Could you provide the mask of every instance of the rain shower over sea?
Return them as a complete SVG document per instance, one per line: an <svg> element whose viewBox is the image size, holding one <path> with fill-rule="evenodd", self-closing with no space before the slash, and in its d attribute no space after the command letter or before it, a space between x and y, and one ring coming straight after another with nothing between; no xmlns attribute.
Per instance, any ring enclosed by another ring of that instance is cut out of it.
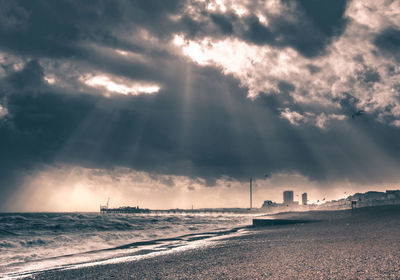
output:
<svg viewBox="0 0 400 280"><path fill-rule="evenodd" d="M243 227L250 224L252 216L245 214L112 214L87 213L0 213L0 278L27 275L45 270L72 267L78 265L90 265L113 261L114 262L144 257L190 246L201 241L237 233Z"/></svg>

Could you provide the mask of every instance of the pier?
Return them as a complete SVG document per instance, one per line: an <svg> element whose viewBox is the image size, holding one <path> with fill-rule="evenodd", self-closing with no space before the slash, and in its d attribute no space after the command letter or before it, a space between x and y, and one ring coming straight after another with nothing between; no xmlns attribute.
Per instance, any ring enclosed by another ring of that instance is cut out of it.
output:
<svg viewBox="0 0 400 280"><path fill-rule="evenodd" d="M193 209L147 209L136 207L128 207L110 208L105 205L100 205L100 213L105 214L115 213L122 214L120 213L133 214L224 214L228 213L237 214L251 214L264 212L266 211L262 209L238 208L215 208Z"/></svg>
<svg viewBox="0 0 400 280"><path fill-rule="evenodd" d="M104 214L113 213L131 213L129 214L136 213L150 213L150 210L148 209L142 209L138 207L125 207L113 208L109 208L104 206L100 206L100 213Z"/></svg>

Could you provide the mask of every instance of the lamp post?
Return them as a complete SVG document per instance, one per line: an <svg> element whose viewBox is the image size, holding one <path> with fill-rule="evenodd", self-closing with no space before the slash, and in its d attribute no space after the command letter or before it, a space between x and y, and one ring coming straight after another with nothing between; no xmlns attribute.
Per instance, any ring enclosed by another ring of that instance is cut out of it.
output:
<svg viewBox="0 0 400 280"><path fill-rule="evenodd" d="M250 177L250 209L252 209L252 177Z"/></svg>
<svg viewBox="0 0 400 280"><path fill-rule="evenodd" d="M251 176L249 181L250 183L250 187L249 185L250 189L250 209L252 209L252 180L253 182L252 177ZM268 178L269 177L268 173L264 175L264 178Z"/></svg>

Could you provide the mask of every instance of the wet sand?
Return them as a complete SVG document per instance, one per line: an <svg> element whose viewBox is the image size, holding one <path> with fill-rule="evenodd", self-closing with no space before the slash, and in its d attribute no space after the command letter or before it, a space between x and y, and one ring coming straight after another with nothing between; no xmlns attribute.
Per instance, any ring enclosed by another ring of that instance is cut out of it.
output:
<svg viewBox="0 0 400 280"><path fill-rule="evenodd" d="M295 213L279 214L277 218L299 218L318 221L320 222L249 229L248 234L237 236L212 243L208 246L131 262L105 265L60 271L50 271L35 275L33 279L400 279L400 206L387 206L358 209L352 216L350 210L342 211Z"/></svg>

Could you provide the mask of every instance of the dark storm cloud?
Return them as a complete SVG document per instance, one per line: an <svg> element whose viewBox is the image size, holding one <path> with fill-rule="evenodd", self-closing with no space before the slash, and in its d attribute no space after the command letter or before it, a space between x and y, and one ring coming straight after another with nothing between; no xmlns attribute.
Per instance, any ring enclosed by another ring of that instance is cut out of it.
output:
<svg viewBox="0 0 400 280"><path fill-rule="evenodd" d="M60 162L90 167L105 168L124 166L155 173L183 175L206 178L210 185L223 174L244 181L247 177L282 171L297 171L313 179L323 180L338 176L358 180L371 179L383 171L375 169L382 157L372 161L368 152L363 143L367 139L380 147L385 143L384 153L397 162L399 153L397 141L387 142L385 135L400 136L398 130L376 125L370 120L333 126L330 131L322 131L313 126L294 127L280 117L275 107L267 108L273 104L282 103L273 96L266 96L253 102L245 98L244 89L239 88L237 82L223 76L213 69L181 64L178 68L182 76L187 67L191 67L192 78L190 87L192 92L188 110L190 114L184 115L185 84L182 80L168 76L167 87L157 95L132 97L120 96L109 98L87 95L76 95L45 92L34 95L27 91L9 96L8 104L13 126L1 125L1 144L3 157L2 164L9 166L50 164ZM37 71L31 62L27 66L33 73ZM26 73L26 68L17 74ZM375 129L380 133L375 136Z"/></svg>
<svg viewBox="0 0 400 280"><path fill-rule="evenodd" d="M388 28L381 33L377 35L374 41L375 45L381 49L384 53L392 56L398 61L400 61L400 30L398 29L392 28Z"/></svg>
<svg viewBox="0 0 400 280"><path fill-rule="evenodd" d="M202 13L202 17L196 20L186 17L182 21L183 30L191 37L214 36L224 36L233 34L238 37L259 45L270 45L278 47L293 47L305 56L310 57L318 55L324 52L326 45L335 37L340 35L343 31L346 25L344 14L347 2L346 0L332 1L334 0L324 1L300 1L281 1L285 4L293 8L290 13L277 15L269 13L264 14L268 19L268 26L261 23L256 15L252 13L241 18L231 13Z"/></svg>
<svg viewBox="0 0 400 280"><path fill-rule="evenodd" d="M143 47L123 38L133 36L142 26L158 37L169 37L175 32L183 32L193 37L234 35L257 44L267 44L279 47L292 46L305 56L312 56L320 54L333 36L338 36L346 25L342 15L346 6L346 1L324 1L323 5L318 1L286 1L296 8L290 15L278 15L268 14L268 27L262 25L254 14L247 16L242 19L231 13L221 14L217 13L203 12L201 17L195 19L186 14L179 20L173 20L172 16L180 15L184 10L184 1L82 1L78 3L74 1L51 1L35 2L22 0L13 2L3 1L0 4L4 9L0 16L1 22L6 22L0 30L0 47L4 50L21 54L32 55L43 57L66 57L84 59L90 54L86 49L82 48L82 42L93 42L111 47L143 51Z"/></svg>
<svg viewBox="0 0 400 280"><path fill-rule="evenodd" d="M333 34L323 32L308 18L303 14L299 14L297 20L293 22L281 17L272 17L270 26L266 27L259 22L258 18L254 17L249 17L246 22L248 27L243 34L243 37L251 42L262 45L265 44L280 47L293 47L305 56L310 57L321 54L323 52L326 45L330 40L332 38Z"/></svg>
<svg viewBox="0 0 400 280"><path fill-rule="evenodd" d="M53 164L54 156L61 147L66 138L76 127L93 104L94 96L81 96L75 99L73 95L61 95L45 93L46 87L43 82L43 70L36 60L27 63L25 68L18 72L12 74L0 81L0 99L6 98L9 115L0 121L0 153L1 157L0 164L0 195L3 199L7 199L7 195L16 192L19 186L24 183L24 177L33 174L46 164Z"/></svg>
<svg viewBox="0 0 400 280"><path fill-rule="evenodd" d="M31 91L36 89L40 89L44 86L43 73L43 69L37 60L33 60L28 62L24 68L20 71L12 73L4 79L3 85L7 85L11 86L13 90L22 90L27 89Z"/></svg>
<svg viewBox="0 0 400 280"><path fill-rule="evenodd" d="M318 1L296 1L295 21L290 21L284 16L269 15L269 27L262 25L254 14L240 18L236 15L205 12L194 18L189 15L176 18L184 9L179 1L43 1L2 1L0 12L0 51L21 57L25 63L23 69L2 65L7 72L0 82L0 104L6 106L8 114L0 119L0 195L4 201L23 180L24 176L46 165L69 164L88 167L112 169L119 165L156 174L184 175L194 178L202 177L209 186L215 185L216 179L226 176L245 181L251 176L262 178L266 174L277 172L298 172L314 180L326 181L347 179L359 182L375 182L394 175L393 169L380 167L389 162L391 167L400 165L399 129L376 122L371 113L352 119L360 101L348 92L334 101L342 107L337 111L349 117L343 121L333 121L330 129L322 130L314 125L293 126L279 115L283 107L305 114L313 107L313 112L322 113L326 108L295 103L291 94L297 87L289 81L278 82L279 94L264 95L254 100L246 99L247 89L240 86L239 81L212 67L202 67L161 46L178 31L197 38L207 36L236 37L261 45L265 44L280 47L292 46L305 56L312 57L320 54L332 38L340 34L346 23L343 18L346 1L324 1L324 6ZM126 96L114 95L106 97L97 90L85 92L84 85L75 80L78 89L46 84L45 77L51 63L76 65L71 71L59 70L60 78L98 71L139 80L154 81L161 86L160 92L153 95ZM396 31L389 30L377 36L376 45L395 56ZM364 67L356 78L367 85L383 79L376 69ZM138 54L142 60L132 60L103 49L107 47L112 49L121 48ZM142 27L161 42L155 47L136 35ZM309 63L307 68L310 73L319 73L321 68ZM163 181L167 185L173 185L173 181Z"/></svg>
<svg viewBox="0 0 400 280"><path fill-rule="evenodd" d="M224 16L216 14L211 14L210 17L214 24L218 26L221 30L223 33L228 35L233 33L233 26L231 22Z"/></svg>
<svg viewBox="0 0 400 280"><path fill-rule="evenodd" d="M337 0L324 1L312 0L298 0L298 11L300 15L297 21L292 24L278 21L276 28L278 33L282 30L287 33L287 39L279 43L290 45L300 51L303 55L310 56L321 54L324 50L325 46L335 37L340 35L346 26L346 21L344 17L344 13L347 5L347 0Z"/></svg>
<svg viewBox="0 0 400 280"><path fill-rule="evenodd" d="M167 16L171 13L179 11L179 1L122 1L69 1L65 0L59 1L22 1L1 1L0 23L6 22L0 28L0 47L4 50L16 53L46 57L83 57L86 53L79 44L83 41L96 42L107 45L114 46L136 47L118 37L120 32L132 35L136 29L144 26L160 36L164 34L169 34L170 22Z"/></svg>
<svg viewBox="0 0 400 280"><path fill-rule="evenodd" d="M324 34L329 37L335 35L339 35L342 30L343 32L344 25L346 22L344 18L344 14L348 0L332 0L328 1L310 0L298 0L299 8L302 9L309 21L313 23L316 29L320 30Z"/></svg>
<svg viewBox="0 0 400 280"><path fill-rule="evenodd" d="M363 70L359 71L357 79L365 83L371 83L379 82L381 79L380 74L376 71L365 66Z"/></svg>

